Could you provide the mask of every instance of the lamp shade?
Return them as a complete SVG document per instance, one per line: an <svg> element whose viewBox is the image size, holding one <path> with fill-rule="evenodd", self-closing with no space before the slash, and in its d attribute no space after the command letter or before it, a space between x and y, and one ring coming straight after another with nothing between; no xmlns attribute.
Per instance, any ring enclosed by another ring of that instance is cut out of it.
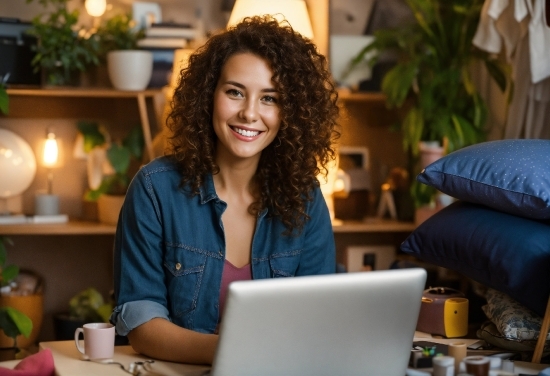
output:
<svg viewBox="0 0 550 376"><path fill-rule="evenodd" d="M34 178L36 170L36 161L34 153L29 144L23 139L14 133L4 129L0 129L0 170L2 173L0 180L0 198L6 198L18 195L24 192L30 185Z"/></svg>
<svg viewBox="0 0 550 376"><path fill-rule="evenodd" d="M237 24L244 18L248 16L263 15L269 14L273 16L278 20L286 19L294 30L298 32L305 37L310 39L313 38L313 32L306 5L305 0L236 0L228 23L228 27Z"/></svg>

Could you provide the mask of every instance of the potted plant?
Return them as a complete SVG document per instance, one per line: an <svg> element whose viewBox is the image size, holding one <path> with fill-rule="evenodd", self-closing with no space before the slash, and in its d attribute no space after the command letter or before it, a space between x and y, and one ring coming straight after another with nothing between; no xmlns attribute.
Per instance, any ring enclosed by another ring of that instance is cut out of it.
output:
<svg viewBox="0 0 550 376"><path fill-rule="evenodd" d="M143 28L137 26L137 23L132 18L130 14L117 14L102 23L95 34L100 44L100 55L106 59L107 63L108 74L112 84L116 88L120 90L142 90L146 88L152 75L153 63L153 56L151 51L142 50L138 48L138 41L146 36Z"/></svg>
<svg viewBox="0 0 550 376"><path fill-rule="evenodd" d="M35 286L29 291L20 291L24 289L19 285L18 278L20 275L19 267L15 265L6 265L7 254L6 243L12 243L9 239L0 235L0 328L3 333L0 333L0 348L11 350L11 354L18 354L21 348L25 348L35 343L42 323L43 309L43 297L41 291L41 283L37 277Z"/></svg>
<svg viewBox="0 0 550 376"><path fill-rule="evenodd" d="M90 38L86 30L78 26L79 10L69 12L66 7L67 0L26 0L27 4L37 1L45 7L54 8L50 13L43 13L33 18L32 26L28 32L38 38L38 42L35 48L36 55L32 61L36 71L42 70L44 77L45 85L78 85L80 81L80 74L91 67L99 65L98 52L99 46L96 39Z"/></svg>
<svg viewBox="0 0 550 376"><path fill-rule="evenodd" d="M435 143L440 152L447 153L469 145L484 141L486 137L486 105L479 93L470 73L474 63L482 62L503 92L508 83L508 70L502 62L490 54L475 47L472 43L477 27L483 0L456 0L443 2L436 0L406 0L414 15L415 22L393 29L381 29L374 32L374 41L361 50L350 64L350 69L367 59L373 66L382 54L394 54L397 63L383 77L381 90L385 94L388 108L402 109L403 118L400 127L403 134L403 148L412 156L413 175L421 169L417 165L426 142ZM435 190L413 183L412 195L418 208L434 200Z"/></svg>
<svg viewBox="0 0 550 376"><path fill-rule="evenodd" d="M141 165L144 147L144 139L142 130L140 126L136 126L121 140L113 140L105 128L94 122L81 121L76 125L83 139L83 147L88 156L88 173L90 189L85 193L84 201L97 202L98 217L101 223L117 224L118 216L128 186L132 178Z"/></svg>
<svg viewBox="0 0 550 376"><path fill-rule="evenodd" d="M110 302L106 302L101 294L97 289L91 287L79 292L70 299L68 305L68 312L59 313L54 316L54 331L56 340L69 340L74 338L75 330L87 323L96 322L108 322L113 306Z"/></svg>

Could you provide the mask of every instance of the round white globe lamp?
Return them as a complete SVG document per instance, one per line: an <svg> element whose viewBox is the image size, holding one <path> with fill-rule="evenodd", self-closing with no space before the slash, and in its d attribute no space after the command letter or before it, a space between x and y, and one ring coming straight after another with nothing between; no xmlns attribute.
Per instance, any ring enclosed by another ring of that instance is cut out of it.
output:
<svg viewBox="0 0 550 376"><path fill-rule="evenodd" d="M33 151L29 144L22 138L16 134L6 129L0 129L0 171L2 171L2 177L0 180L0 221L9 223L12 219L16 221L23 215L13 215L8 208L8 198L15 197L23 193L31 184L35 176L36 170L36 159Z"/></svg>

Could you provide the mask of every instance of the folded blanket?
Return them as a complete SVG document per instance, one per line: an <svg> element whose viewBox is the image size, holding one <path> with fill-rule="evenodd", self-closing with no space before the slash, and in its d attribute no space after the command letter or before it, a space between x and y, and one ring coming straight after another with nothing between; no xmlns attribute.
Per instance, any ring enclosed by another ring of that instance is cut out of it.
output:
<svg viewBox="0 0 550 376"><path fill-rule="evenodd" d="M4 368L0 366L0 376L54 376L55 372L53 356L50 349L46 349L22 359L13 369Z"/></svg>

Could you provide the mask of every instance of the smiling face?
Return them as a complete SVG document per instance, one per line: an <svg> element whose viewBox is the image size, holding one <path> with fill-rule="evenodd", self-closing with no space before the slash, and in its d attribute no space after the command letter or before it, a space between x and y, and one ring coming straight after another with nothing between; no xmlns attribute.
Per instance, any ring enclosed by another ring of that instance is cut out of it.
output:
<svg viewBox="0 0 550 376"><path fill-rule="evenodd" d="M218 138L216 156L218 160L231 158L233 160L254 158L255 162L259 160L261 153L275 138L280 127L280 120L278 99L279 95L271 78L273 73L266 61L250 53L239 53L229 58L223 68L214 93L213 118L213 127Z"/></svg>

